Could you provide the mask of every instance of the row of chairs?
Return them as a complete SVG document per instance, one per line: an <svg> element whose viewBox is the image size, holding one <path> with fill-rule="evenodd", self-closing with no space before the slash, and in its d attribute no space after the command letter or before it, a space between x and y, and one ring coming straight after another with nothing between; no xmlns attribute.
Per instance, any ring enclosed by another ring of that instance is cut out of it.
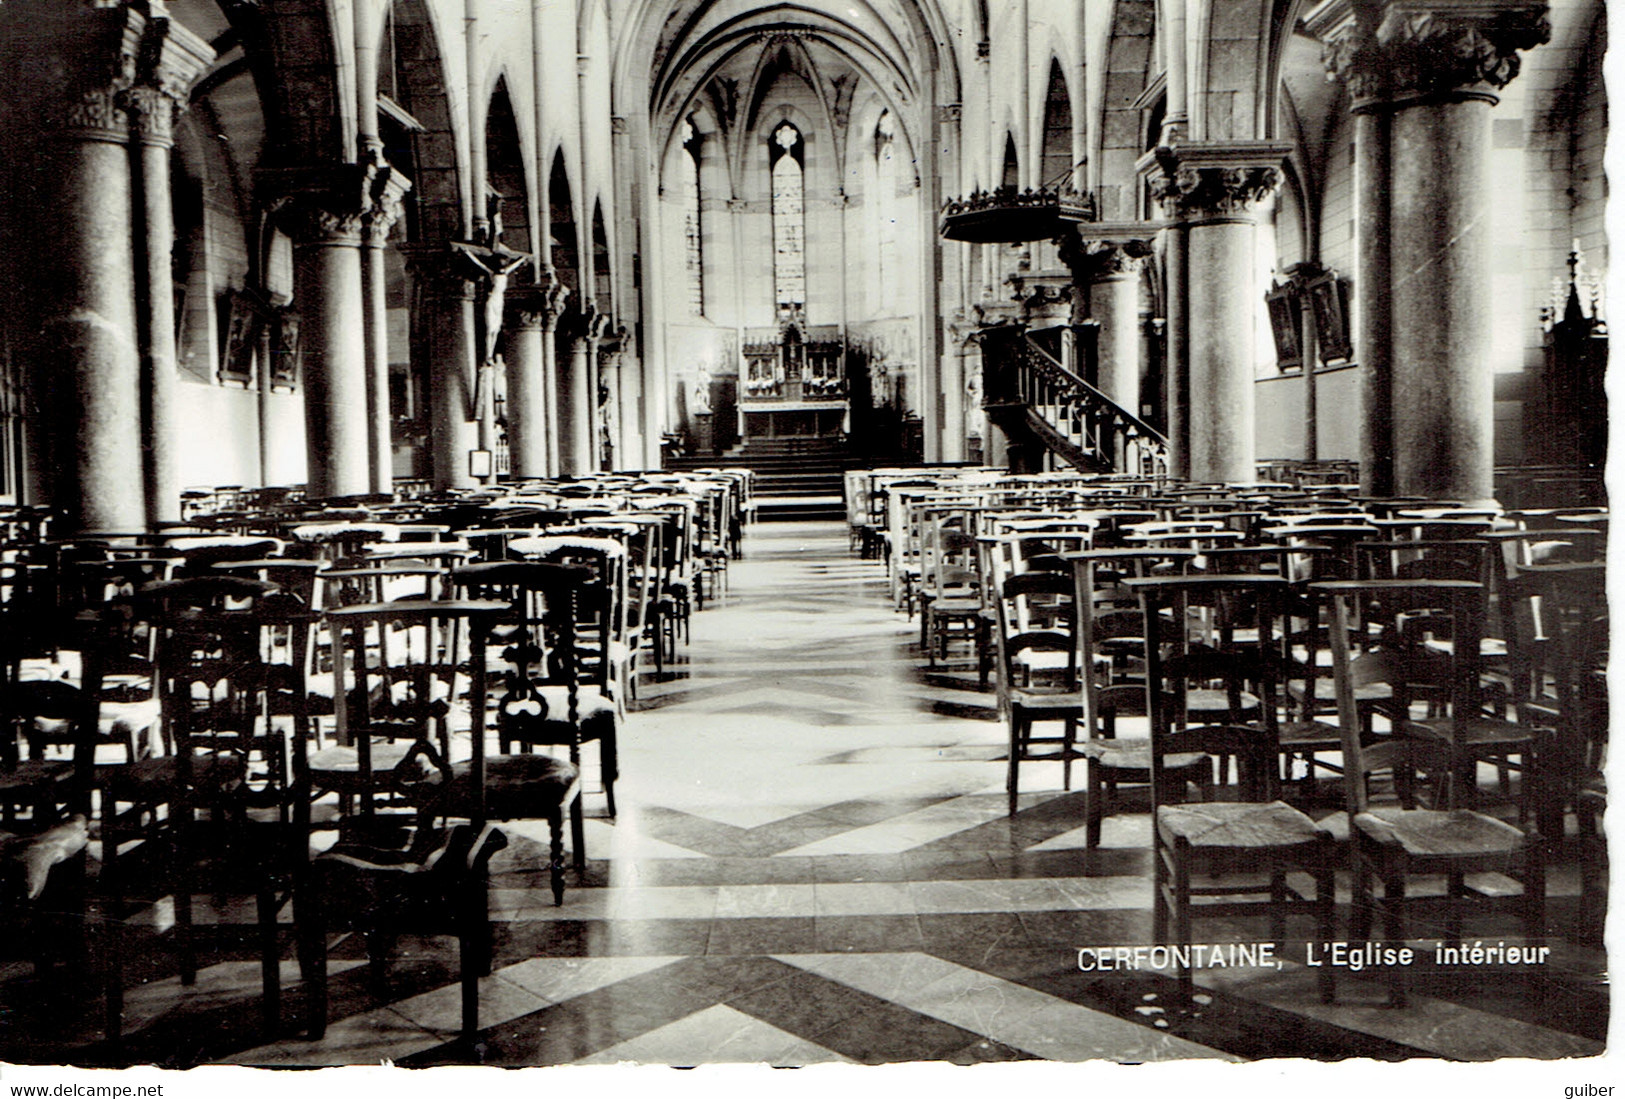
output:
<svg viewBox="0 0 1625 1099"><path fill-rule="evenodd" d="M1113 478L992 476L979 474L894 479L887 491L892 575L900 608L920 614L922 651L936 665L960 642L998 676L998 701L1010 724L1008 794L1015 813L1023 761L1059 758L1068 789L1075 758L1087 768L1087 841L1094 846L1124 787L1147 787L1156 810L1153 839L1159 934L1189 944L1191 917L1229 909L1202 900L1204 888L1228 897L1232 885L1192 886L1193 873L1250 870L1240 894L1262 896L1273 922L1296 910L1313 912L1328 937L1334 869L1354 870L1356 939L1380 916L1391 940L1406 936L1405 882L1433 871L1447 876L1446 933L1459 932L1456 902L1473 892L1513 895L1532 940L1543 934L1544 863L1571 809L1587 844L1585 877L1595 885L1601 760L1606 748L1606 616L1601 555L1607 513L1585 509L1512 513L1435 501L1357 500L1350 489L1198 486ZM1518 776L1513 822L1486 814L1479 767L1489 765L1504 796ZM1324 811L1329 799L1347 814L1348 846L1308 813ZM1305 898L1287 888L1292 872L1306 873L1316 889ZM1057 723L1057 736L1035 736L1037 722ZM1380 793L1399 804L1373 807Z"/></svg>
<svg viewBox="0 0 1625 1099"><path fill-rule="evenodd" d="M507 841L497 821L547 820L551 837L548 863L555 902L562 903L565 818L578 873L586 867L579 754L597 743L603 793L613 819L618 732L641 670L675 660L691 612L724 590L727 560L737 554L749 477L721 474L510 487L506 492L335 509L294 508L194 518L188 529L63 541L16 541L0 566L0 610L6 641L0 771L7 847L26 847L17 864L39 868L4 896L6 922L35 930L81 926L88 903L105 916L93 941L35 954L79 966L93 957L106 992L108 1037L121 1037L125 914L135 897L173 896L180 977L190 984L197 970L192 897L221 892L257 898L267 1033L276 1034L280 1017L278 912L292 902L311 1033L325 1026L325 944L331 930L360 928L379 973L395 933L416 921L462 941L466 1027L477 1019L477 978L489 969L485 868ZM71 926L44 914L80 912ZM101 852L95 875L86 853Z"/></svg>

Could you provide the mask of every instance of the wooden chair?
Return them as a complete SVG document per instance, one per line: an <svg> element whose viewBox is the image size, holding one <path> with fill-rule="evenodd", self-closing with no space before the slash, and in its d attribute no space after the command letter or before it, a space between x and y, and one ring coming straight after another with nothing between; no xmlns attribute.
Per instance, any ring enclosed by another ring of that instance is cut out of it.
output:
<svg viewBox="0 0 1625 1099"><path fill-rule="evenodd" d="M957 637L969 640L981 663L986 639L980 571L976 539L959 527L947 525L946 518L930 524L925 531L922 558L922 574L918 591L921 614L921 644L930 666L947 657L950 643Z"/></svg>
<svg viewBox="0 0 1625 1099"><path fill-rule="evenodd" d="M520 803L522 794L502 792L503 811L489 814L496 819L547 819L552 839L552 885L557 903L562 903L562 813L569 811L573 859L578 874L585 871L584 815L580 800L580 750L583 743L599 739L606 794L612 817L615 768L614 712L603 697L602 671L586 667L578 647L583 617L581 603L591 600L599 578L587 567L544 562L513 561L478 564L456 571L453 579L473 596L508 605L497 631L501 647L492 654L505 686L495 700L502 766L514 774L516 787L544 783L556 786L555 797L537 812L535 801ZM528 754L545 745L567 747L568 761ZM527 754L511 754L516 745Z"/></svg>
<svg viewBox="0 0 1625 1099"><path fill-rule="evenodd" d="M1331 938L1334 909L1335 846L1332 833L1281 800L1186 801L1186 784L1176 762L1187 753L1235 752L1248 761L1239 771L1255 796L1274 759L1273 727L1275 700L1270 672L1276 604L1287 584L1279 576L1207 575L1127 580L1143 601L1148 706L1151 712L1150 771L1153 806L1154 942L1173 943L1187 952L1192 942L1192 921L1198 917L1267 914L1275 940L1284 939L1286 916L1297 913L1313 915L1319 940ZM1178 701L1187 680L1211 675L1208 658L1191 661L1183 628L1169 634L1164 611L1172 611L1174 624L1182 623L1187 605L1227 598L1248 600L1257 607L1258 634L1247 653L1214 654L1223 657L1250 657L1263 689L1263 726L1189 724ZM1314 897L1304 898L1292 890L1286 875L1294 871L1309 874L1315 882ZM1321 997L1329 1002L1335 992L1331 971L1323 969L1319 976ZM1180 988L1188 995L1192 988L1191 969L1186 963L1180 967ZM1212 875L1212 885L1192 885L1196 874Z"/></svg>
<svg viewBox="0 0 1625 1099"><path fill-rule="evenodd" d="M1063 788L1070 789L1071 763L1080 756L1076 735L1083 705L1078 619L1072 578L1056 573L1028 572L1006 578L1000 590L996 644L1000 704L1009 722L1007 789L1010 815L1015 815L1021 762L1052 757L1063 763ZM1032 728L1037 721L1059 721L1064 727L1059 737L1034 738ZM1058 746L1057 755L1035 754L1035 747Z"/></svg>
<svg viewBox="0 0 1625 1099"><path fill-rule="evenodd" d="M1545 876L1541 838L1494 818L1447 802L1440 808L1372 807L1370 775L1385 768L1402 769L1416 764L1418 753L1437 754L1440 744L1398 735L1373 744L1364 743L1355 691L1363 667L1386 667L1381 648L1359 652L1354 648L1354 601L1376 594L1392 595L1407 587L1428 593L1423 598L1449 603L1464 622L1472 621L1483 588L1472 581L1332 581L1312 586L1330 605L1330 634L1345 771L1345 792L1355 870L1353 939L1368 939L1377 915L1382 915L1386 940L1398 948L1416 931L1406 886L1413 877L1440 873L1447 879L1443 927L1426 926L1423 934L1460 942L1460 902L1475 893L1488 903L1509 899L1517 908L1533 942L1544 936ZM1476 707L1475 659L1454 660L1461 670L1452 677L1444 728L1452 734L1443 747L1451 748ZM1406 1005L1406 966L1388 966L1390 1004ZM1409 724L1410 699L1401 673L1397 679L1392 713L1400 724ZM1521 891L1512 895L1501 883L1521 876ZM1372 887L1374 880L1384 884L1380 902ZM1458 634L1458 657L1464 636Z"/></svg>
<svg viewBox="0 0 1625 1099"><path fill-rule="evenodd" d="M279 1009L277 914L301 871L307 851L308 819L301 810L302 793L293 784L307 731L297 719L280 726L268 717L268 695L272 682L265 633L288 609L278 603L275 584L216 573L145 585L130 606L130 612L147 617L155 630L158 684L170 754L96 768L101 800L104 902L115 915L130 889L146 887L151 858L139 859L139 869L127 870L126 844L161 853L174 906L181 983L194 983L198 965L192 898L201 893L243 892L256 896L264 986L263 1017L267 1034L277 1032ZM121 1028L123 933L116 920L109 926L108 973L109 1038L117 1042ZM298 666L305 655L298 643L286 656Z"/></svg>

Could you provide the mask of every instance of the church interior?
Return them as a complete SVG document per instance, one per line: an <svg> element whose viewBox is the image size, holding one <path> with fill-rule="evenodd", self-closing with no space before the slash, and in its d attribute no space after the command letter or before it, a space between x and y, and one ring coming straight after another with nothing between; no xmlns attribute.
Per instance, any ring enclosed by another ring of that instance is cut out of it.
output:
<svg viewBox="0 0 1625 1099"><path fill-rule="evenodd" d="M1605 12L1601 0L9 0L0 7L0 189L0 1050L0 1062L101 1067L642 1064L1579 1058L1607 1049L1607 794Z"/></svg>

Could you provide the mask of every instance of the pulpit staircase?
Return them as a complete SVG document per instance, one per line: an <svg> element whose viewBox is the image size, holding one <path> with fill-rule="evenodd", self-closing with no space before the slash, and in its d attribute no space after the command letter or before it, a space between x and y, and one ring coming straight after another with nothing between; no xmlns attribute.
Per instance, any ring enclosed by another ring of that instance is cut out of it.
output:
<svg viewBox="0 0 1625 1099"><path fill-rule="evenodd" d="M1012 468L1023 473L1045 469L1045 452L1083 472L1163 477L1169 470L1167 438L1064 365L1059 355L1062 328L1029 331L1018 325L1003 325L984 329L980 337L984 375L984 407L993 423L1007 435ZM1077 343L1092 358L1092 338Z"/></svg>

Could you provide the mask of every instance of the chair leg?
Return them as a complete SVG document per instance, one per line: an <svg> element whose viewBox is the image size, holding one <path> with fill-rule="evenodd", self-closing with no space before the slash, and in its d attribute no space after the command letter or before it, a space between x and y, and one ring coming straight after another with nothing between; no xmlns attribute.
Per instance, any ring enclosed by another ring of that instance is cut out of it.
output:
<svg viewBox="0 0 1625 1099"><path fill-rule="evenodd" d="M581 798L578 794L573 800L570 808L572 853L573 862L578 875L584 873L586 866L584 828L584 816Z"/></svg>
<svg viewBox="0 0 1625 1099"><path fill-rule="evenodd" d="M277 914L279 907L273 883L262 882L257 892L257 915L260 938L262 974L262 1025L267 1039L274 1039L280 1029L281 1005L280 960L278 945Z"/></svg>
<svg viewBox="0 0 1625 1099"><path fill-rule="evenodd" d="M1185 956L1189 957L1192 938L1191 931L1191 893L1188 843L1182 839L1176 839L1174 851L1174 928L1175 940ZM1180 968L1179 985L1182 996L1188 999L1194 991L1193 977L1190 965L1186 964Z"/></svg>
<svg viewBox="0 0 1625 1099"><path fill-rule="evenodd" d="M605 791L608 816L613 820L616 816L616 805L613 786L618 778L618 747L617 738L614 731L600 738L599 746L601 778Z"/></svg>
<svg viewBox="0 0 1625 1099"><path fill-rule="evenodd" d="M1546 935L1545 918L1546 887L1545 880L1545 853L1539 836L1531 836L1526 841L1524 871L1525 875L1522 912L1528 937L1534 941L1543 941Z"/></svg>
<svg viewBox="0 0 1625 1099"><path fill-rule="evenodd" d="M1464 872L1458 869L1450 869L1446 876L1446 901L1445 938L1453 944L1461 940L1462 920L1462 908L1466 893Z"/></svg>
<svg viewBox="0 0 1625 1099"><path fill-rule="evenodd" d="M479 1030L479 981L481 974L481 951L477 938L487 925L487 915L482 909L476 918L474 907L476 902L485 902L486 894L483 889L470 889L468 899L464 902L459 939L459 972L461 991L461 1033L466 1038L472 1038Z"/></svg>
<svg viewBox="0 0 1625 1099"><path fill-rule="evenodd" d="M1010 718L1010 735L1007 776L1008 814L1013 817L1017 810L1018 777L1020 760L1027 736L1028 722L1024 715L1013 708Z"/></svg>
<svg viewBox="0 0 1625 1099"><path fill-rule="evenodd" d="M1324 835L1320 842L1315 869L1315 905L1317 938L1323 943L1331 941L1334 935L1335 913L1335 870L1337 854L1336 842L1329 835ZM1322 1002L1329 1004L1335 1002L1335 969L1322 965L1319 976L1319 989Z"/></svg>
<svg viewBox="0 0 1625 1099"><path fill-rule="evenodd" d="M1169 910L1172 901L1168 879L1168 869L1165 855L1154 835L1152 856L1153 862L1153 943L1163 943L1168 941ZM1152 828L1156 828L1155 814L1153 813Z"/></svg>
<svg viewBox="0 0 1625 1099"><path fill-rule="evenodd" d="M1064 742L1062 748L1063 774L1063 791L1071 791L1071 784L1072 764L1074 756L1074 746L1077 729L1077 720L1075 716L1070 716L1063 719L1064 723Z"/></svg>
<svg viewBox="0 0 1625 1099"><path fill-rule="evenodd" d="M311 874L295 897L295 909L302 974L306 990L306 1029L309 1040L320 1040L325 1034L328 1012L328 988L325 916L320 895L321 883Z"/></svg>
<svg viewBox="0 0 1625 1099"><path fill-rule="evenodd" d="M1370 868L1363 856L1356 852L1354 858L1355 866L1350 929L1352 939L1358 941L1369 941L1374 919L1374 902Z"/></svg>
<svg viewBox="0 0 1625 1099"><path fill-rule="evenodd" d="M1284 870L1277 868L1271 871L1270 882L1270 895L1271 901L1269 909L1270 934L1273 941L1282 942L1286 937L1285 905L1288 894Z"/></svg>
<svg viewBox="0 0 1625 1099"><path fill-rule="evenodd" d="M197 961L192 904L191 866L181 837L177 836L172 857L176 860L172 872L172 893L181 982L186 987L196 983Z"/></svg>
<svg viewBox="0 0 1625 1099"><path fill-rule="evenodd" d="M1093 849L1099 846L1102 832L1104 787L1100 775L1100 766L1090 757L1085 761L1086 783L1086 849Z"/></svg>
<svg viewBox="0 0 1625 1099"><path fill-rule="evenodd" d="M550 814L548 819L550 836L550 883L556 907L562 906L564 893L563 809Z"/></svg>
<svg viewBox="0 0 1625 1099"><path fill-rule="evenodd" d="M1405 943L1405 928L1404 909L1406 898L1406 870L1402 865L1390 869L1384 879L1385 934L1390 944L1397 947ZM1389 970L1390 978L1389 1001L1391 1007L1400 1008L1407 1006L1407 994L1403 966L1391 966Z"/></svg>
<svg viewBox="0 0 1625 1099"><path fill-rule="evenodd" d="M103 826L102 911L105 996L106 1036L109 1046L116 1050L122 1042L123 987L123 941L124 929L121 869L118 864L118 847L120 840L116 827L117 805L109 790L103 793Z"/></svg>

